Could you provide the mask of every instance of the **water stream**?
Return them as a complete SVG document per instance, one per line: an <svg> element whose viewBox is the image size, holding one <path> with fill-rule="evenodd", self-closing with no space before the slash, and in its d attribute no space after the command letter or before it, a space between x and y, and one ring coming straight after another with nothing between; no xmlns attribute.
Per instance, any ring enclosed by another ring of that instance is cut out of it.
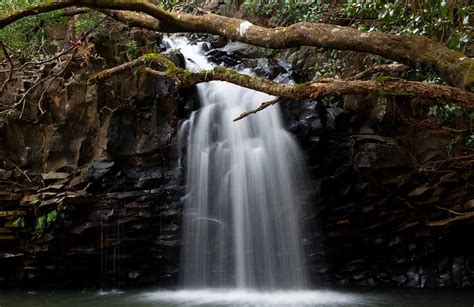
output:
<svg viewBox="0 0 474 307"><path fill-rule="evenodd" d="M298 146L291 135L284 129L278 105L237 122L232 121L241 114L275 98L266 94L224 82L214 81L196 86L201 108L193 113L186 126L188 130L186 170L187 186L187 199L185 207L183 255L182 271L184 287L189 288L223 287L255 289L300 289L306 287L301 231L300 206L298 188L301 187L303 170ZM203 53L202 44L191 45L184 37L175 37L166 41L172 49L179 49L186 59L187 70L197 71L214 68Z"/></svg>
<svg viewBox="0 0 474 307"><path fill-rule="evenodd" d="M5 307L58 307L69 306L73 307L106 306L137 306L150 307L201 306L210 307L241 306L294 306L298 307L305 306L333 306L408 307L472 307L474 300L474 293L470 289L460 290L399 289L391 290L373 289L365 292L309 291L261 292L236 290L232 291L191 290L173 291L112 291L108 292L78 291L5 291L0 290L0 306Z"/></svg>

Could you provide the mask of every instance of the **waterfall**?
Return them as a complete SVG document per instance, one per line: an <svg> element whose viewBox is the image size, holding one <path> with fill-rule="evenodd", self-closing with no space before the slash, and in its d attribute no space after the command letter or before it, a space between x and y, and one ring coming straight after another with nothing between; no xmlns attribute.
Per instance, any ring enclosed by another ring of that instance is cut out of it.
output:
<svg viewBox="0 0 474 307"><path fill-rule="evenodd" d="M211 287L273 289L298 289L306 287L305 265L301 232L300 203L298 190L302 183L303 169L301 155L296 142L283 126L280 111L277 105L236 122L232 121L240 114L276 97L225 82L214 81L196 86L201 108L195 111L184 126L188 128L186 160L185 164L187 189L184 218L182 264L182 277L185 288L206 288ZM203 52L203 43L191 45L183 36L165 39L170 49L180 49L186 60L186 69L194 71L214 68Z"/></svg>

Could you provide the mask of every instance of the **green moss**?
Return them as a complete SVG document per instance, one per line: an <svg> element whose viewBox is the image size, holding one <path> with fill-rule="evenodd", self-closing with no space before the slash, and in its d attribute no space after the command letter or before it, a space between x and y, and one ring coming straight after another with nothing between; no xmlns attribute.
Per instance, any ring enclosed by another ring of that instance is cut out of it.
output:
<svg viewBox="0 0 474 307"><path fill-rule="evenodd" d="M468 71L465 76L463 82L463 86L465 90L472 92L474 92L474 65L471 64L470 66L472 67L466 69Z"/></svg>
<svg viewBox="0 0 474 307"><path fill-rule="evenodd" d="M195 74L185 69L180 69L182 74L186 77L190 77L194 75Z"/></svg>
<svg viewBox="0 0 474 307"><path fill-rule="evenodd" d="M154 60L158 59L160 55L155 53L151 53L147 54L140 56L140 59L146 60L147 61Z"/></svg>
<svg viewBox="0 0 474 307"><path fill-rule="evenodd" d="M400 78L396 78L391 76L380 76L376 78L376 84L381 85L383 85L387 83L388 82L394 81L398 81L402 80Z"/></svg>
<svg viewBox="0 0 474 307"><path fill-rule="evenodd" d="M294 85L295 91L299 93L302 93L308 90L308 86L313 82L311 81L306 82L297 84Z"/></svg>

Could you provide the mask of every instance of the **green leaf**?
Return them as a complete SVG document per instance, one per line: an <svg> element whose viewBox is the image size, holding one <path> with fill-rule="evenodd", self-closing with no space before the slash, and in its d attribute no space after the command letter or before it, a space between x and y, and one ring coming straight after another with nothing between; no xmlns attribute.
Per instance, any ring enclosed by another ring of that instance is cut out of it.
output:
<svg viewBox="0 0 474 307"><path fill-rule="evenodd" d="M444 1L442 1L440 5L440 10L441 16L446 17L448 14L448 7L446 2Z"/></svg>
<svg viewBox="0 0 474 307"><path fill-rule="evenodd" d="M43 233L45 229L47 220L47 217L45 215L41 215L36 221L36 225L35 229L37 233Z"/></svg>
<svg viewBox="0 0 474 307"><path fill-rule="evenodd" d="M39 199L35 198L30 202L31 205L35 205L40 203L41 201Z"/></svg>
<svg viewBox="0 0 474 307"><path fill-rule="evenodd" d="M50 224L56 221L58 214L57 210L55 210L51 211L51 212L47 214L47 224Z"/></svg>
<svg viewBox="0 0 474 307"><path fill-rule="evenodd" d="M24 228L25 226L25 222L24 217L20 217L16 219L13 223L14 226L17 227Z"/></svg>

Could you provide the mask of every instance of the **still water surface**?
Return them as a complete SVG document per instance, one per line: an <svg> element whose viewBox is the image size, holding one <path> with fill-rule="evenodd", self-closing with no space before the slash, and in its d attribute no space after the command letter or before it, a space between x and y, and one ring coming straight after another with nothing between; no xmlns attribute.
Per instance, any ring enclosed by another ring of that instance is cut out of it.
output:
<svg viewBox="0 0 474 307"><path fill-rule="evenodd" d="M283 291L261 292L235 290L207 289L209 290L152 291L116 291L104 292L82 291L0 291L0 307L36 307L65 306L69 307L98 306L205 306L211 307L224 306L420 306L441 307L474 306L474 290L411 290L350 292L322 290L314 291Z"/></svg>

